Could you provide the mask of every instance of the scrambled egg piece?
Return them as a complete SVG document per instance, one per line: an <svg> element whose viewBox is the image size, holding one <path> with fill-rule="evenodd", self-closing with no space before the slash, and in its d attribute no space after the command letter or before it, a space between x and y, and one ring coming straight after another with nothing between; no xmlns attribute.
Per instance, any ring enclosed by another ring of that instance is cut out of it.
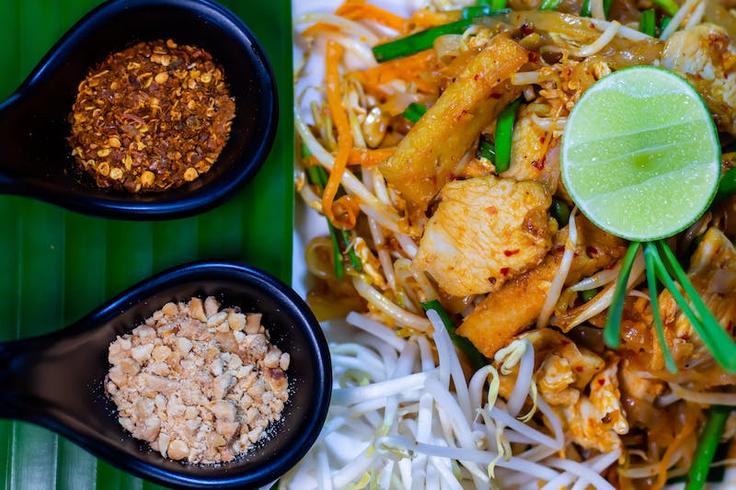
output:
<svg viewBox="0 0 736 490"><path fill-rule="evenodd" d="M604 368L605 364L601 358L592 352L584 348L579 348L571 340L545 358L541 365L537 374L539 392L550 405L563 405L567 406L575 404L580 398L581 391L590 381L595 374Z"/></svg>
<svg viewBox="0 0 736 490"><path fill-rule="evenodd" d="M621 402L617 376L618 362L613 362L603 371L597 374L590 382L590 395L580 397L576 404L563 408L563 414L567 430L574 442L585 448L608 452L622 445L619 435L627 434L629 430L629 425Z"/></svg>
<svg viewBox="0 0 736 490"><path fill-rule="evenodd" d="M736 249L729 239L717 228L709 228L692 257L688 273L689 278L710 310L725 329L732 333L736 322ZM660 306L666 333L676 361L680 366L686 367L697 366L711 360L710 354L686 317L681 311L668 291L663 291L660 296Z"/></svg>
<svg viewBox="0 0 736 490"><path fill-rule="evenodd" d="M721 27L711 24L701 24L686 30L674 33L666 43L661 60L663 66L685 75L688 79L703 96L719 127L723 131L736 135L736 118L733 111L736 106L736 51L726 31Z"/></svg>
<svg viewBox="0 0 736 490"><path fill-rule="evenodd" d="M441 202L426 226L414 264L417 269L429 272L448 295L463 296L485 293L499 289L507 280L536 266L540 263L552 245L553 224L547 213L552 199L540 184L486 176L448 183L441 191Z"/></svg>

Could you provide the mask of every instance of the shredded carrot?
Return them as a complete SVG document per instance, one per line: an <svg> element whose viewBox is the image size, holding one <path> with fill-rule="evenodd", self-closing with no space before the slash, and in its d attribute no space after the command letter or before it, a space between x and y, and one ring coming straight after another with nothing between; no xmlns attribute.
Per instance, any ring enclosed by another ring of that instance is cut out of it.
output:
<svg viewBox="0 0 736 490"><path fill-rule="evenodd" d="M337 26L321 22L317 22L309 27L303 31L302 36L306 38L307 37L313 37L321 33L329 33L338 32L341 30Z"/></svg>
<svg viewBox="0 0 736 490"><path fill-rule="evenodd" d="M333 208L333 202L343 176L353 144L353 139L347 113L342 101L341 84L339 65L344 53L344 48L334 40L328 40L326 54L326 88L328 105L334 125L337 131L337 153L334 160L334 165L330 173L329 178L322 197L322 209L326 216L336 227L340 227L340 223L336 223Z"/></svg>
<svg viewBox="0 0 736 490"><path fill-rule="evenodd" d="M667 479L667 472L672 455L677 451L696 430L699 411L696 409L688 407L684 424L667 448L659 464L657 479L653 488L660 489L665 486Z"/></svg>
<svg viewBox="0 0 736 490"><path fill-rule="evenodd" d="M398 32L404 32L406 25L405 19L391 12L371 4L366 3L365 0L347 0L336 10L335 14L354 21L365 20L371 20L379 23Z"/></svg>
<svg viewBox="0 0 736 490"><path fill-rule="evenodd" d="M375 166L383 162L395 153L395 148L388 148L374 149L372 150L368 149L352 148L348 161L349 165L360 165L364 167L370 167Z"/></svg>
<svg viewBox="0 0 736 490"><path fill-rule="evenodd" d="M351 76L360 81L366 90L370 92L381 91L380 86L397 79L414 83L419 93L437 95L439 91L439 82L438 77L434 76L434 67L438 64L434 50L427 50L402 59L385 62L369 69L352 73Z"/></svg>

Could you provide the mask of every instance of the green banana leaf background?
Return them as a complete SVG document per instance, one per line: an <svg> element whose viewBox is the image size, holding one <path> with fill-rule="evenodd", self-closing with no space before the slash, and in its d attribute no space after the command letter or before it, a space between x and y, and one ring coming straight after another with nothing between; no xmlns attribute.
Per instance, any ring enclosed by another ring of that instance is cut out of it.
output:
<svg viewBox="0 0 736 490"><path fill-rule="evenodd" d="M289 0L231 0L222 2L240 16L256 34L269 55L278 83L281 113L277 139L269 159L253 181L231 200L207 214L181 220L157 222L122 222L82 216L47 204L13 196L0 196L0 341L42 334L63 327L122 290L160 270L192 260L208 258L236 259L266 269L286 281L290 279L293 201L292 178L293 144L292 119L292 74L291 17ZM29 424L3 420L0 424L0 489L136 489L157 487L126 474L96 459L60 436ZM93 0L0 0L0 101L12 93L60 36L99 1Z"/></svg>

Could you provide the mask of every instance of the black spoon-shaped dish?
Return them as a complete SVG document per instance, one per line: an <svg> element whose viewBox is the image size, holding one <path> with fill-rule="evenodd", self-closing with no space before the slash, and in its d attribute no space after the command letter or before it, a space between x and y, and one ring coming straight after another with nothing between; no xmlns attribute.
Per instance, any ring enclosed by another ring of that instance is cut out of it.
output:
<svg viewBox="0 0 736 490"><path fill-rule="evenodd" d="M208 0L113 0L92 11L75 25L49 52L17 91L0 105L0 193L24 195L54 203L79 212L113 218L138 219L166 219L193 214L212 207L223 200L255 173L265 159L272 145L278 120L278 112L275 82L265 55L254 36L232 12ZM139 42L171 38L178 43L199 46L211 53L216 63L222 66L237 109L229 140L211 170L191 183L164 192L135 194L98 188L77 170L67 140L71 130L68 120L79 84L93 68L108 55Z"/></svg>
<svg viewBox="0 0 736 490"><path fill-rule="evenodd" d="M306 304L293 290L268 274L239 264L216 262L201 262L175 268L140 283L66 329L44 336L0 344L0 416L32 422L57 432L99 457L128 472L167 486L191 488L254 488L276 480L301 459L318 437L328 411L332 380L328 347L319 325ZM223 306L239 306L243 312L263 312L263 325L269 330L272 343L292 356L288 374L290 395L281 418L268 429L270 435L248 453L232 462L219 465L191 465L166 459L126 432L118 422L116 408L104 391L103 383L110 366L107 360L108 346L118 336L129 332L169 301L185 301L194 296L205 297L209 295L217 297Z"/></svg>

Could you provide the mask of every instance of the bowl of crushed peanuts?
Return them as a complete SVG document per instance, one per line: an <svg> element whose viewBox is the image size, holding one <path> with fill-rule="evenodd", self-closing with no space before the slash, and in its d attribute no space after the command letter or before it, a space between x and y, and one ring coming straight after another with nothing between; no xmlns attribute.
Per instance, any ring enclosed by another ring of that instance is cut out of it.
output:
<svg viewBox="0 0 736 490"><path fill-rule="evenodd" d="M72 326L44 336L0 344L0 363L3 367L4 401L0 416L26 420L54 430L99 457L135 475L170 487L201 488L256 488L277 480L302 458L316 440L325 421L331 395L332 379L329 349L318 322L298 294L269 274L241 264L222 262L201 262L176 267L132 287Z"/></svg>

